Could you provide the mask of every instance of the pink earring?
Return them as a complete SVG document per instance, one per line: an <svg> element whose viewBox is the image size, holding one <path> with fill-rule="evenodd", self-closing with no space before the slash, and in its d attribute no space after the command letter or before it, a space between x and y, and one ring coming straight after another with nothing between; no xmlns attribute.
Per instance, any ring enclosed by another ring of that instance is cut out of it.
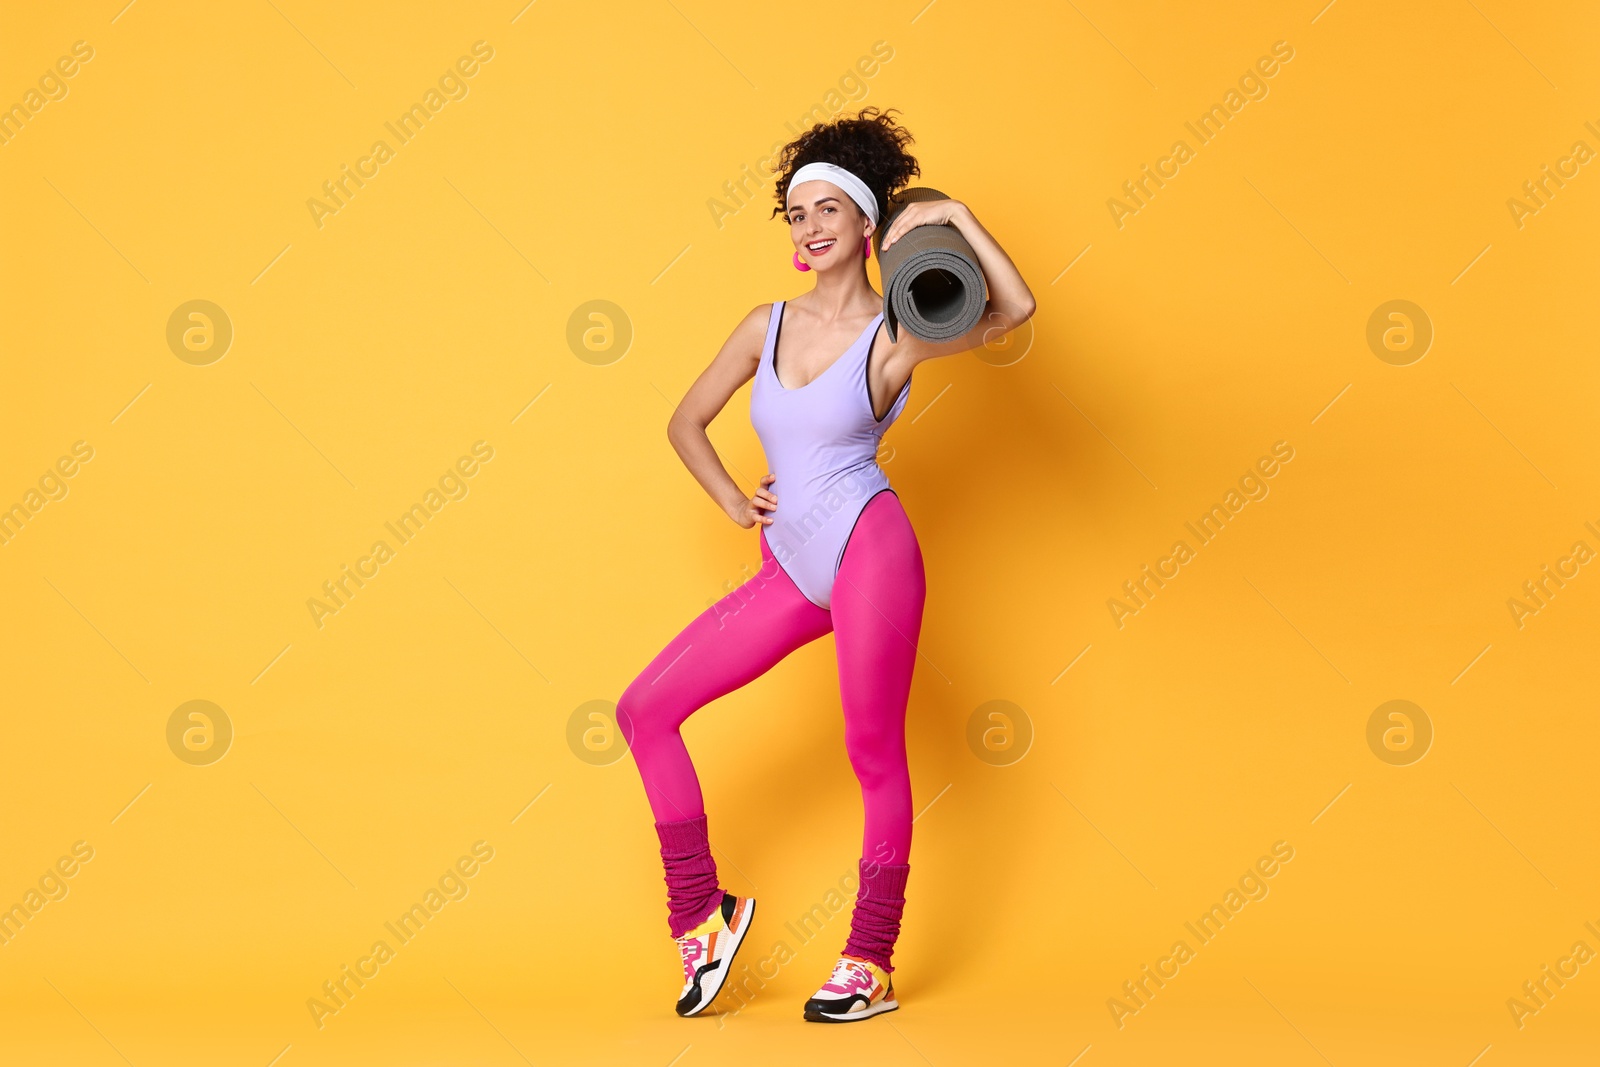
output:
<svg viewBox="0 0 1600 1067"><path fill-rule="evenodd" d="M863 254L865 259L870 259L871 255L871 237L865 237L863 245Z"/></svg>
<svg viewBox="0 0 1600 1067"><path fill-rule="evenodd" d="M793 255L793 265L797 271L808 272L813 268L801 261L797 249Z"/></svg>

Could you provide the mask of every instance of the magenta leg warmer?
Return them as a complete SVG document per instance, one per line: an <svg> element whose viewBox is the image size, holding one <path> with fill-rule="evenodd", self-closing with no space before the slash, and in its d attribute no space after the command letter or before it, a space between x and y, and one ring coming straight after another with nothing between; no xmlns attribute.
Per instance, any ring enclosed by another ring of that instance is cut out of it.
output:
<svg viewBox="0 0 1600 1067"><path fill-rule="evenodd" d="M677 938L707 919L722 900L723 892L718 883L716 866L710 851L706 815L692 819L656 824L668 889L669 921L672 937Z"/></svg>
<svg viewBox="0 0 1600 1067"><path fill-rule="evenodd" d="M910 865L887 866L875 864L863 859L859 862L860 882L852 917L851 932L842 954L854 956L871 961L889 972L894 971L891 962L905 904L905 891Z"/></svg>

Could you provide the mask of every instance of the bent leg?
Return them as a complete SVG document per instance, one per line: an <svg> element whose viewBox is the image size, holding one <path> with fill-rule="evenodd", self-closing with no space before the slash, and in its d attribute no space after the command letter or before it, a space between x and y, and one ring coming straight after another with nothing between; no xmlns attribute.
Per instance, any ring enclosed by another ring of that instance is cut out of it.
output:
<svg viewBox="0 0 1600 1067"><path fill-rule="evenodd" d="M664 648L624 692L617 705L617 723L641 773L648 800L657 822L691 819L705 814L698 780L680 734L680 725L696 710L759 677L794 650L828 633L833 626L829 612L808 601L778 564L761 537L763 565L757 574L697 617Z"/></svg>
<svg viewBox="0 0 1600 1067"><path fill-rule="evenodd" d="M757 678L797 648L828 633L833 628L830 613L807 600L776 561L762 535L762 567L756 575L696 618L663 649L620 697L616 721L639 770L660 838L669 894L670 925L677 938L705 919L722 899L710 850L702 792L679 728L694 711Z"/></svg>
<svg viewBox="0 0 1600 1067"><path fill-rule="evenodd" d="M912 800L906 752L905 720L925 601L925 575L920 547L898 497L891 490L878 493L862 511L848 542L833 588L832 605L848 755L863 791L864 823L861 878L846 954L869 959L888 971L902 911L912 832Z"/></svg>

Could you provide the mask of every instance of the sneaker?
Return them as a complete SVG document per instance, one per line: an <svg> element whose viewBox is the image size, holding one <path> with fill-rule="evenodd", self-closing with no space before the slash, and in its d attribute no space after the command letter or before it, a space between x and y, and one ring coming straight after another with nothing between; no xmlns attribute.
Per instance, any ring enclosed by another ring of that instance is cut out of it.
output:
<svg viewBox="0 0 1600 1067"><path fill-rule="evenodd" d="M842 956L835 965L832 976L804 1006L804 1020L813 1022L840 1023L857 1021L898 1008L891 976L875 963Z"/></svg>
<svg viewBox="0 0 1600 1067"><path fill-rule="evenodd" d="M676 939L684 967L684 985L675 1010L681 1017L693 1016L709 1006L720 990L731 969L733 959L750 927L755 905L753 898L724 894L721 905L699 926Z"/></svg>

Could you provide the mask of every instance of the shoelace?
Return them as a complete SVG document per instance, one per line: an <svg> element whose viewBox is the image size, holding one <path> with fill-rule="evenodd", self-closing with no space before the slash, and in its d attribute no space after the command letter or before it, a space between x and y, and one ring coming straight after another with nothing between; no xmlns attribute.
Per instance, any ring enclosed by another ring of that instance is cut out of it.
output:
<svg viewBox="0 0 1600 1067"><path fill-rule="evenodd" d="M679 941L679 946L685 973L685 983L692 981L697 965L705 951L705 943L699 938L686 938Z"/></svg>
<svg viewBox="0 0 1600 1067"><path fill-rule="evenodd" d="M857 961L840 958L837 963L827 985L847 994L859 992L863 994L870 994L874 979L869 969L863 964Z"/></svg>

